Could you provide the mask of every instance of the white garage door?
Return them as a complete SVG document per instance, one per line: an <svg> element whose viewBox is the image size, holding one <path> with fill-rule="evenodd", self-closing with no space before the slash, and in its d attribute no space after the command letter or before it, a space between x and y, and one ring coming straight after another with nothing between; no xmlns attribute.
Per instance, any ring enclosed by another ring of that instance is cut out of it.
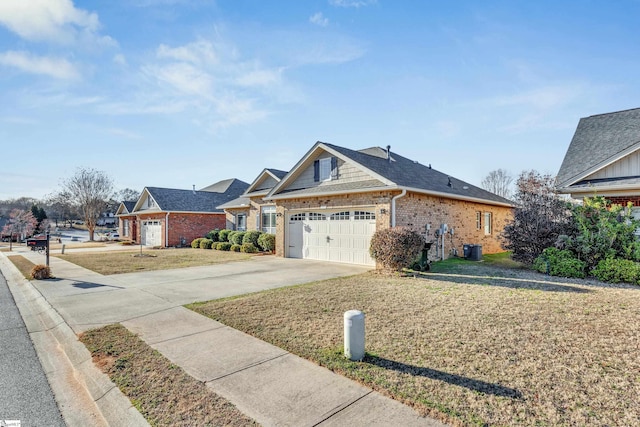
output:
<svg viewBox="0 0 640 427"><path fill-rule="evenodd" d="M148 221L143 221L142 226L141 235L142 245L151 246L161 246L161 226L160 221L156 220L154 221L150 220Z"/></svg>
<svg viewBox="0 0 640 427"><path fill-rule="evenodd" d="M375 261L369 256L369 249L371 237L375 231L375 214L373 209L361 209L363 210L319 211L302 212L289 215L288 219L287 238L288 256L294 258L301 258L368 265L375 265Z"/></svg>

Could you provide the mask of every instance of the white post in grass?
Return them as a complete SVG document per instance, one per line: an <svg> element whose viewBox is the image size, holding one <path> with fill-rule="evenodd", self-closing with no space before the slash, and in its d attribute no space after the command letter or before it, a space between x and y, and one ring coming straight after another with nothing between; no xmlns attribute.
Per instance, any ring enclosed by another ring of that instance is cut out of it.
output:
<svg viewBox="0 0 640 427"><path fill-rule="evenodd" d="M344 355L349 359L355 361L359 361L363 359L365 355L365 317L364 313L358 310L349 310L344 313Z"/></svg>

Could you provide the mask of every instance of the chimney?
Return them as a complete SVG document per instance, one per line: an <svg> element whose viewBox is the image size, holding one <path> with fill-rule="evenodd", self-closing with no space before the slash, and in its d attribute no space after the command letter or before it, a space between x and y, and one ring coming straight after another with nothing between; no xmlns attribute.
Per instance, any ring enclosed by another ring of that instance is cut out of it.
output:
<svg viewBox="0 0 640 427"><path fill-rule="evenodd" d="M196 194L195 185L194 183L192 186L193 195L194 194Z"/></svg>
<svg viewBox="0 0 640 427"><path fill-rule="evenodd" d="M386 148L387 154L387 159L390 163L391 161L390 150L391 146L389 145L388 144Z"/></svg>

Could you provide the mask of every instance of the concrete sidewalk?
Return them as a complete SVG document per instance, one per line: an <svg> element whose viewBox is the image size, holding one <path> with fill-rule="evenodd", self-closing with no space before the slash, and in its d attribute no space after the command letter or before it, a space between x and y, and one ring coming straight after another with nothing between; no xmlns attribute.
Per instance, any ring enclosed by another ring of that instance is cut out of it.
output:
<svg viewBox="0 0 640 427"><path fill-rule="evenodd" d="M356 266L269 257L255 257L249 261L175 270L102 276L57 258L51 258L51 266L57 280L30 282L75 333L94 327L112 323L121 323L166 357L235 405L244 413L266 426L366 426L443 426L438 421L421 417L410 408L283 350L186 309L181 305L188 303L363 272L366 268ZM131 404L116 398L117 404L99 407L109 425L123 425L120 421L112 421L114 411L131 411ZM85 383L91 395L97 390L115 394L112 388L107 388L92 371ZM74 346L72 358L82 365L78 372L83 373L88 367L82 351ZM20 253L36 262L37 253Z"/></svg>

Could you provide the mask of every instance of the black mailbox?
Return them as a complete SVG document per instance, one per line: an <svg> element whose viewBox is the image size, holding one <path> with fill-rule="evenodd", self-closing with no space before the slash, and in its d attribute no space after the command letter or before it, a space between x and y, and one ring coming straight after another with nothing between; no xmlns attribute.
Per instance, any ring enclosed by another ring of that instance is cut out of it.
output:
<svg viewBox="0 0 640 427"><path fill-rule="evenodd" d="M27 246L32 247L38 248L39 247L46 247L47 245L47 240L45 239L39 239L29 238L31 239L27 239Z"/></svg>

